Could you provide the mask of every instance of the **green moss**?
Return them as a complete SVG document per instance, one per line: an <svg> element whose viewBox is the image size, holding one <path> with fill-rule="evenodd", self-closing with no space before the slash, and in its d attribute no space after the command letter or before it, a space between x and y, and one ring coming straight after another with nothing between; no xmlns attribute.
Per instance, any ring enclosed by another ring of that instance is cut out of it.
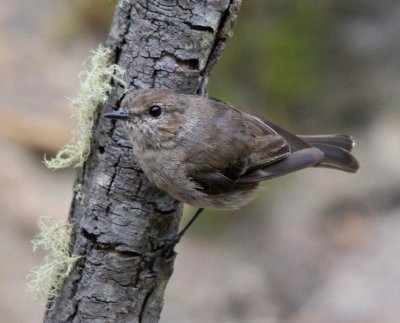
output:
<svg viewBox="0 0 400 323"><path fill-rule="evenodd" d="M71 100L71 104L74 110L76 116L77 122L72 143L68 144L60 151L56 154L55 158L49 160L45 159L46 166L53 169L58 169L71 166L78 167L83 165L87 158L90 152L90 145L92 138L92 131L98 105L107 101L109 93L112 89L111 79L120 83L125 90L128 87L123 79L124 72L117 64L109 64L109 58L111 50L100 45L93 53L90 63L89 70L82 72L83 80L77 97Z"/></svg>
<svg viewBox="0 0 400 323"><path fill-rule="evenodd" d="M57 223L54 219L46 218L41 218L38 223L39 233L32 241L33 249L35 252L39 247L49 252L45 258L44 262L41 266L34 268L28 276L29 281L28 286L29 291L37 298L47 298L52 299L56 297L66 277L67 278L75 263L80 257L69 254L69 249L72 230L72 224L68 223Z"/></svg>

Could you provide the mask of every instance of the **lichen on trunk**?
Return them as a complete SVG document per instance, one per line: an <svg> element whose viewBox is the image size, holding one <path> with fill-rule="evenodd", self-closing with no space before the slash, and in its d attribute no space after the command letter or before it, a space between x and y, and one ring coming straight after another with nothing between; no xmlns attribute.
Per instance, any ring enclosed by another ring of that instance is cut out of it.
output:
<svg viewBox="0 0 400 323"><path fill-rule="evenodd" d="M109 64L110 55L112 51L100 44L97 49L93 51L90 63L89 70L82 72L83 79L81 82L80 91L76 98L71 99L71 105L77 122L72 143L68 144L57 153L56 157L49 160L45 159L45 163L48 168L55 169L65 168L71 166L78 167L82 167L90 152L90 148L92 137L92 131L94 124L97 109L100 104L106 102L109 94L112 89L111 80L113 80L121 85L125 92L127 89L127 85L123 78L125 71L116 64Z"/></svg>

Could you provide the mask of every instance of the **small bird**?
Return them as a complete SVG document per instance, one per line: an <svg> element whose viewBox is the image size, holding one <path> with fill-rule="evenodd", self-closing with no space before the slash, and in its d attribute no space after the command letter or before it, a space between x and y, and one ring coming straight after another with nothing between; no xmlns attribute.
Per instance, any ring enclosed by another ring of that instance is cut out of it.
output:
<svg viewBox="0 0 400 323"><path fill-rule="evenodd" d="M132 144L140 165L151 182L180 201L199 208L236 209L250 202L254 197L260 182L309 167L326 167L354 173L359 169L359 163L350 153L355 143L350 136L341 134L304 136L294 135L273 123L242 111L228 103L219 100L193 95L185 95L157 89L142 89L130 92L125 96L119 109L103 115L107 118L123 120L126 132Z"/></svg>

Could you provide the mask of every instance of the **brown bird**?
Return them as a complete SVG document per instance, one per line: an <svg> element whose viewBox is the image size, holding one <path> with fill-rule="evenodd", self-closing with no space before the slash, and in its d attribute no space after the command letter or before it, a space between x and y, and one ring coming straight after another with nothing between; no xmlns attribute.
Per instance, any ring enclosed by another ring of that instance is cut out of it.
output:
<svg viewBox="0 0 400 323"><path fill-rule="evenodd" d="M359 164L350 152L354 145L354 141L350 136L341 134L306 136L295 135L270 122L244 112L227 103L215 99L192 95L186 95L155 89L135 90L127 94L118 110L106 113L104 117L123 120L127 134L131 141L139 162L150 181L182 202L201 208L198 213L204 208L235 209L246 204L254 198L259 182L309 167L326 167L354 173L359 169Z"/></svg>

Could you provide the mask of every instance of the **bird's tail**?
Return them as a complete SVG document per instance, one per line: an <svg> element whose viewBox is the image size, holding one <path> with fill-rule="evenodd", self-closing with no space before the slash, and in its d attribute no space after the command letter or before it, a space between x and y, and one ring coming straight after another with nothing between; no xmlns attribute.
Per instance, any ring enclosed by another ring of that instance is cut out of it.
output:
<svg viewBox="0 0 400 323"><path fill-rule="evenodd" d="M310 145L319 149L324 153L324 159L318 164L314 167L325 167L330 168L337 169L349 172L357 172L360 166L358 161L356 159L351 153L351 151L354 146L354 141L351 136L339 134L332 135L318 135L296 136Z"/></svg>

